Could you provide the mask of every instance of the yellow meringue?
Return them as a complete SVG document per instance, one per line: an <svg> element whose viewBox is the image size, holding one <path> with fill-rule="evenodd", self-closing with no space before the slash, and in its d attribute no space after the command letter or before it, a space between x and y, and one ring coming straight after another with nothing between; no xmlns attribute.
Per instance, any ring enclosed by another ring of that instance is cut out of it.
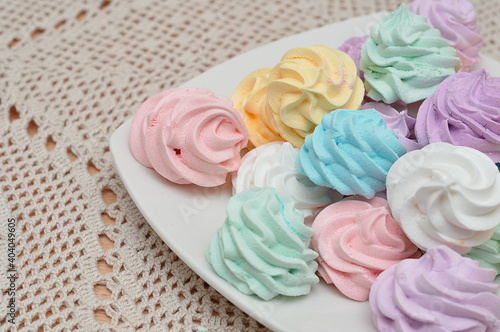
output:
<svg viewBox="0 0 500 332"><path fill-rule="evenodd" d="M294 48L285 53L281 60L270 72L266 93L267 99L266 110L271 121L272 127L286 140L298 148L303 145L305 136L309 135L320 122L323 115L337 109L358 109L364 96L364 84L357 75L357 69L353 60L346 54L338 50L334 50L324 45L315 46Z"/></svg>
<svg viewBox="0 0 500 332"><path fill-rule="evenodd" d="M240 83L233 93L231 98L233 102L233 107L243 112L244 116L244 122L249 133L249 141L256 147L270 142L283 140L279 134L273 130L269 117L266 111L266 89L269 74L272 68L267 67L256 70L245 77Z"/></svg>

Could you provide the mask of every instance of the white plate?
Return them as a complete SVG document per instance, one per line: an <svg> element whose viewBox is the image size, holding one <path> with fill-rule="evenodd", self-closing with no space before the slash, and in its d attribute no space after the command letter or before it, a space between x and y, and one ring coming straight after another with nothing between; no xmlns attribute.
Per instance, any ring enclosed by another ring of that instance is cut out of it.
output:
<svg viewBox="0 0 500 332"><path fill-rule="evenodd" d="M192 185L179 185L173 184L161 177L154 171L143 166L136 161L130 151L129 144L130 119L112 134L110 146L116 167L129 193L143 215L157 233L174 252L202 278L230 301L263 324L276 331L375 331L368 302L361 303L350 300L343 296L333 287L321 282L313 287L310 295L293 298L280 296L266 303L255 296L248 296L239 292L215 273L205 259L205 252L212 236L225 220L225 205L230 196L230 184L215 188L203 188ZM271 67L278 62L283 54L293 47L323 44L336 48L347 38L367 34L371 25L384 16L384 13L377 13L348 20L285 38L247 52L213 68L184 84L183 86L207 88L219 95L229 97L240 81L253 70L263 67ZM483 65L493 76L500 76L500 64L487 57L483 57Z"/></svg>

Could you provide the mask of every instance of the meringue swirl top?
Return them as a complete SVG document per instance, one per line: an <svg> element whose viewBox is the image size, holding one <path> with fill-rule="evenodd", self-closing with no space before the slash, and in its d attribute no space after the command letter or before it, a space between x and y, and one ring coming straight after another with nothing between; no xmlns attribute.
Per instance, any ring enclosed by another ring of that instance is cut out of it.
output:
<svg viewBox="0 0 500 332"><path fill-rule="evenodd" d="M269 74L272 68L261 68L247 75L239 84L233 93L231 98L234 108L242 111L244 115L244 121L249 133L249 139L253 146L257 147L263 144L275 141L281 141L283 140L279 134L274 131L270 120L269 115L266 111L266 90Z"/></svg>
<svg viewBox="0 0 500 332"><path fill-rule="evenodd" d="M367 198L373 197L377 191L384 191L386 177L388 170L397 159L407 151L399 141L395 133L388 128L380 115L374 109L361 111L351 110L337 110L324 116L320 125L315 129L313 134L306 137L305 143L299 152L296 163L297 170L302 174L307 175L316 185L331 187L345 195L357 194Z"/></svg>
<svg viewBox="0 0 500 332"><path fill-rule="evenodd" d="M491 158L495 163L500 162L500 78L491 76L483 69L468 73L458 73L447 78L436 90L419 108L415 130L419 142L424 145L434 142L447 142L455 145L468 146L483 152Z"/></svg>
<svg viewBox="0 0 500 332"><path fill-rule="evenodd" d="M233 195L252 187L271 187L281 192L289 195L296 201L295 208L303 212L306 221L312 219L319 211L323 207L333 202L341 199L342 195L329 188L318 186L313 183L304 175L298 173L295 167L295 160L299 151L288 142L272 142L260 146L247 153L242 159L242 163L237 172L233 173L232 179L233 189Z"/></svg>
<svg viewBox="0 0 500 332"><path fill-rule="evenodd" d="M427 17L427 21L430 26L440 31L443 38L449 42L449 44L457 50L457 56L461 59L462 63L461 71L470 71L471 66L478 64L481 60L479 55L479 51L484 42L480 32L481 28L477 20L477 16L472 5L469 0L415 0L407 6L414 13Z"/></svg>
<svg viewBox="0 0 500 332"><path fill-rule="evenodd" d="M357 109L360 105L364 95L363 83L357 75L357 70L353 60L346 54L323 45L294 48L285 53L279 63L274 67L269 75L269 82L267 88L267 111L274 120L274 128L283 138L291 143L296 147L301 147L305 136L309 135L320 122L323 115L338 108Z"/></svg>
<svg viewBox="0 0 500 332"><path fill-rule="evenodd" d="M229 99L215 96L211 91L205 89L191 88L176 88L168 90L150 98L142 105L134 117L130 134L130 144L132 152L138 161L145 166L154 168L160 175L173 182L181 184L193 183L202 186L216 186L224 183L228 172L235 171L241 165L240 150L246 146L248 141L248 133L244 125L242 113L232 107L232 103Z"/></svg>
<svg viewBox="0 0 500 332"><path fill-rule="evenodd" d="M496 226L500 223L500 174L496 166L486 155L472 148L451 145L447 143L432 143L419 150L413 151L401 157L391 168L387 176L387 198L394 217L398 221L409 238L420 248L424 250L443 244L448 246L461 254L468 252L471 247L479 245L490 239Z"/></svg>
<svg viewBox="0 0 500 332"><path fill-rule="evenodd" d="M370 301L375 325L379 331L400 331L404 332L423 331L476 331L497 332L500 327L500 299L497 295L498 285L493 282L496 273L492 270L480 268L478 262L462 257L444 245L429 249L420 259L407 259L400 262L381 273L371 288Z"/></svg>
<svg viewBox="0 0 500 332"><path fill-rule="evenodd" d="M430 27L426 22L426 18L410 12L405 4L401 4L397 10L378 22L372 27L370 36L363 46L361 54L360 68L365 74L365 85L368 97L378 101L382 100L386 103L392 103L400 99L407 104L427 98L445 78L455 73L460 66L460 60L456 55L456 51L440 35L439 31Z"/></svg>
<svg viewBox="0 0 500 332"><path fill-rule="evenodd" d="M408 239L399 225L390 214L386 199L375 197L369 200L353 196L328 206L316 218L312 226L316 230L311 239L311 246L318 254L318 271L327 283L332 283L346 296L358 301L368 301L369 291L376 278L381 272L405 258L417 258L421 255L416 246Z"/></svg>
<svg viewBox="0 0 500 332"><path fill-rule="evenodd" d="M226 280L244 294L255 294L265 300L269 300L280 294L290 296L297 296L309 293L311 286L319 281L315 273L318 264L314 261L318 254L308 248L313 229L303 224L303 215L294 208L294 202L292 198L271 188L251 188L234 196L230 199L226 208L227 218L221 229L216 232L211 241L207 253L207 259L219 276Z"/></svg>
<svg viewBox="0 0 500 332"><path fill-rule="evenodd" d="M386 123L387 127L396 133L400 142L404 145L408 152L418 149L422 147L416 140L412 133L415 126L416 120L408 114L408 110L406 105L399 105L397 104L389 105L377 102L370 102L365 104L361 108L362 110L371 109L375 109L382 117Z"/></svg>

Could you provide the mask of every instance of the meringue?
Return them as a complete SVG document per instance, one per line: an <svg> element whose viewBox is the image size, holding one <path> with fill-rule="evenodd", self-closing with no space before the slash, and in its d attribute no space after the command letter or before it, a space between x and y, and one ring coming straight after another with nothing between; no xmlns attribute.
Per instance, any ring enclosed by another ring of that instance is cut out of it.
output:
<svg viewBox="0 0 500 332"><path fill-rule="evenodd" d="M295 167L295 161L299 150L295 148L288 142L272 142L260 146L248 152L242 159L242 163L238 171L233 173L232 177L233 191L233 195L252 187L271 187L282 193L290 195L295 200L295 208L303 213L306 223L312 222L312 220L323 207L341 199L342 195L332 189L315 185L306 176L299 173Z"/></svg>
<svg viewBox="0 0 500 332"><path fill-rule="evenodd" d="M269 74L272 68L261 68L247 75L239 84L233 93L231 99L235 108L243 112L245 125L249 133L249 141L256 147L274 141L281 141L283 140L279 134L273 130L269 115L266 111L266 90Z"/></svg>
<svg viewBox="0 0 500 332"><path fill-rule="evenodd" d="M357 70L353 60L346 54L323 45L294 48L285 53L279 63L271 70L266 92L267 100L266 108L273 123L273 129L296 147L301 147L306 136L312 133L314 129L320 122L323 115L339 108L358 109L364 96L364 90L363 83L357 75Z"/></svg>
<svg viewBox="0 0 500 332"><path fill-rule="evenodd" d="M481 267L495 270L497 275L500 274L500 225L495 228L493 236L487 241L485 243L478 246L474 247L466 254L464 256L475 260L479 262Z"/></svg>
<svg viewBox="0 0 500 332"><path fill-rule="evenodd" d="M500 221L500 172L492 161L484 154L474 149L445 143L432 143L419 150L408 153L396 161L387 174L387 198L394 218L398 221L409 238L420 248L424 250L443 244L448 246L461 254L468 252L471 247L480 245L490 239Z"/></svg>
<svg viewBox="0 0 500 332"><path fill-rule="evenodd" d="M216 96L210 91L205 89L191 88L175 88L163 92L148 99L139 109L133 118L130 136L130 147L135 158L146 167L152 167L161 175L170 181L181 184L193 183L202 186L209 187L221 185L225 182L227 174L238 169L241 163L240 152L248 143L248 133L244 125L242 113L232 107L232 101L226 98Z"/></svg>
<svg viewBox="0 0 500 332"><path fill-rule="evenodd" d="M459 71L470 71L471 67L481 62L481 58L479 52L485 41L480 34L481 27L477 20L477 16L472 5L469 0L415 0L408 5L408 8L415 13L426 17L428 23L431 27L439 30L443 39L447 40L451 46L457 50L457 56L461 59L462 65Z"/></svg>
<svg viewBox="0 0 500 332"><path fill-rule="evenodd" d="M500 328L500 299L497 295L498 285L494 283L495 270L479 268L479 263L468 258L462 257L446 246L440 246L430 249L419 259L407 259L400 262L381 273L372 287L369 298L375 325L379 331L389 332L394 331L408 332L419 331L476 331L497 332Z"/></svg>
<svg viewBox="0 0 500 332"><path fill-rule="evenodd" d="M311 239L311 248L318 253L318 271L321 277L328 283L333 283L345 296L358 301L364 301L368 300L370 288L378 275L384 270L406 258L418 258L421 254L417 247L407 238L397 222L391 215L386 199L375 197L369 200L357 197L350 197L339 202L329 205L316 218L312 226L316 230Z"/></svg>
<svg viewBox="0 0 500 332"><path fill-rule="evenodd" d="M416 120L408 114L408 110L406 105L397 104L389 105L377 102L370 102L365 104L361 108L361 110L374 109L381 115L389 129L396 133L400 142L404 145L408 152L421 148L423 146L418 143L414 136L413 131L415 126Z"/></svg>
<svg viewBox="0 0 500 332"><path fill-rule="evenodd" d="M447 142L452 144L471 147L486 154L496 163L500 162L500 78L491 76L483 69L468 73L463 72L455 74L443 81L432 95L423 102L418 111L415 128L415 132L419 143L424 145L435 142Z"/></svg>
<svg viewBox="0 0 500 332"><path fill-rule="evenodd" d="M388 129L383 119L374 109L361 111L349 110L337 110L325 115L313 134L306 137L305 144L300 150L297 158L296 165L298 172L307 176L313 182L318 185L334 188L342 194L347 195L357 194L367 198L372 198L376 192L385 190L385 185L387 173L392 165L406 150L399 140L394 132Z"/></svg>
<svg viewBox="0 0 500 332"><path fill-rule="evenodd" d="M265 300L270 300L278 295L297 296L308 294L314 284L318 283L319 279L315 274L317 267L315 260L318 254L308 248L313 229L303 224L303 215L294 208L294 202L292 198L271 188L251 188L234 196L230 199L226 208L227 216L225 223L214 235L210 243L207 253L207 259L218 275L231 284L244 294L254 294Z"/></svg>
<svg viewBox="0 0 500 332"><path fill-rule="evenodd" d="M359 65L361 57L361 50L369 35L359 37L352 37L348 39L338 47L338 50L343 52L350 56L353 60L357 68L357 74L363 81L364 77L363 72L359 69Z"/></svg>
<svg viewBox="0 0 500 332"><path fill-rule="evenodd" d="M447 41L440 37L440 32L427 24L425 17L412 13L404 3L397 10L375 24L371 29L370 36L364 44L361 53L360 68L364 73L367 96L377 101L381 100L389 104L401 100L407 104L427 98L445 78L455 73L461 65L460 59L456 55L456 50L449 45Z"/></svg>

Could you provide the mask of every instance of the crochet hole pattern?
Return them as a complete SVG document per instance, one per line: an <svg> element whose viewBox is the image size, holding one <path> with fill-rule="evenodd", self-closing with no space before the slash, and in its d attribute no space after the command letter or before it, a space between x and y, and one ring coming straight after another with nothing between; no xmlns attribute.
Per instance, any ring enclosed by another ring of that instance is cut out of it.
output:
<svg viewBox="0 0 500 332"><path fill-rule="evenodd" d="M47 138L46 145L46 147L49 152L53 150L54 150L55 146L56 148L56 143L53 139L51 135L50 134Z"/></svg>
<svg viewBox="0 0 500 332"><path fill-rule="evenodd" d="M93 176L99 172L99 169L96 168L94 164L93 164L91 160L90 159L87 165L87 169L89 173L89 174Z"/></svg>
<svg viewBox="0 0 500 332"><path fill-rule="evenodd" d="M62 20L59 22L54 26L56 30L61 28L66 22L66 20Z"/></svg>
<svg viewBox="0 0 500 332"><path fill-rule="evenodd" d="M111 323L111 317L107 315L105 310L101 309L98 309L94 310L94 316L97 321L102 322L101 324L106 324Z"/></svg>
<svg viewBox="0 0 500 332"><path fill-rule="evenodd" d="M11 42L8 44L8 48L11 49L15 47L19 42L19 39L15 38L13 38Z"/></svg>
<svg viewBox="0 0 500 332"><path fill-rule="evenodd" d="M31 35L31 39L34 40L41 35L44 31L44 29L37 28Z"/></svg>
<svg viewBox="0 0 500 332"><path fill-rule="evenodd" d="M34 120L31 120L28 125L27 131L28 129L28 134L31 138L32 137L37 134L38 130L38 126L35 122Z"/></svg>
<svg viewBox="0 0 500 332"><path fill-rule="evenodd" d="M19 113L15 107L16 106L12 106L9 111L9 120L11 123L16 120L20 118L20 117Z"/></svg>
<svg viewBox="0 0 500 332"><path fill-rule="evenodd" d="M102 300L106 300L111 298L111 292L106 286L102 285L95 285L94 287L94 291L99 299L102 301Z"/></svg>
<svg viewBox="0 0 500 332"><path fill-rule="evenodd" d="M82 11L76 15L76 20L80 22L81 22L85 19L87 12L84 10Z"/></svg>

